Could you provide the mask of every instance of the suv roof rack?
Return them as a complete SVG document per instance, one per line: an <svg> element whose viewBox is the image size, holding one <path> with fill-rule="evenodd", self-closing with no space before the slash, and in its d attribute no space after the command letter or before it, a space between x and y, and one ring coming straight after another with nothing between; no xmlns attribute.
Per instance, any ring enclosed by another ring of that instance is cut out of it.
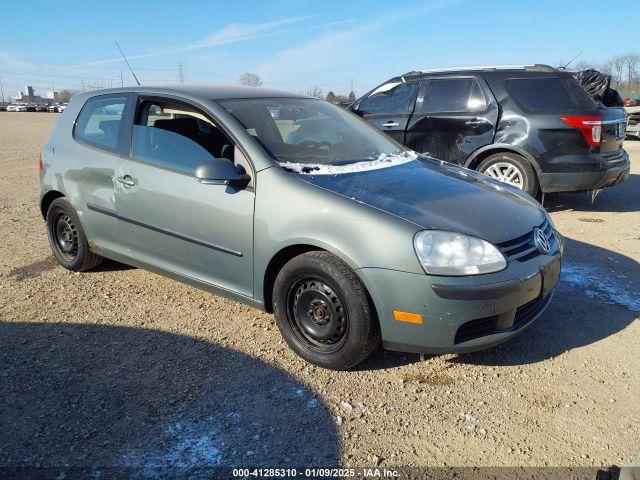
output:
<svg viewBox="0 0 640 480"><path fill-rule="evenodd" d="M549 72L556 71L556 68L543 64L526 64L524 65L493 65L477 66L455 67L432 69L422 69L409 72L403 75L418 75L427 73L450 72L479 71L519 70L532 71L540 71Z"/></svg>

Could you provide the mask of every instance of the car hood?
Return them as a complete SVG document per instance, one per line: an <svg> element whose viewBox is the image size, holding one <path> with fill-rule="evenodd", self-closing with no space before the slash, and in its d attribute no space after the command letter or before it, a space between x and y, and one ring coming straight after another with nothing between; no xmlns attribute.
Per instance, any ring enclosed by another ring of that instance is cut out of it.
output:
<svg viewBox="0 0 640 480"><path fill-rule="evenodd" d="M526 234L544 221L545 215L543 208L529 196L511 187L467 169L420 156L417 160L391 167L374 170L332 175L322 174L297 174L304 181L407 220L425 229L437 229L468 234L497 244Z"/></svg>

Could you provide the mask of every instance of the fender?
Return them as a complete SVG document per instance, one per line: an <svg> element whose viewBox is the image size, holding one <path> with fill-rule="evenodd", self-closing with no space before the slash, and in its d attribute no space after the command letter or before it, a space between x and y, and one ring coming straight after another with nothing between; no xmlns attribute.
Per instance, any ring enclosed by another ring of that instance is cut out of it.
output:
<svg viewBox="0 0 640 480"><path fill-rule="evenodd" d="M493 153L498 153L502 151L509 151L517 154L527 159L533 166L537 174L541 174L541 168L536 159L532 155L522 148L511 144L494 143L479 148L472 153L463 164L464 167L469 168L479 156L487 156Z"/></svg>

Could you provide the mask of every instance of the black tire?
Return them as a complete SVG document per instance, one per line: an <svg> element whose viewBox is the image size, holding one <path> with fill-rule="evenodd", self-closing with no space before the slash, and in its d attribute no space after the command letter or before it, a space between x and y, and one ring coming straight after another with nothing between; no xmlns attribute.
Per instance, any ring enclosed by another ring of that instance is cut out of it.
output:
<svg viewBox="0 0 640 480"><path fill-rule="evenodd" d="M509 164L518 169L522 178L522 190L535 197L538 192L539 186L537 176L533 167L529 161L523 157L517 154L506 152L501 152L489 156L485 159L477 166L476 170L480 173L486 174L487 170L491 167L501 163Z"/></svg>
<svg viewBox="0 0 640 480"><path fill-rule="evenodd" d="M65 198L58 198L52 202L47 211L46 224L49 242L54 256L60 265L69 270L77 272L83 272L97 267L102 261L102 257L90 251L86 237L77 214L70 202Z"/></svg>
<svg viewBox="0 0 640 480"><path fill-rule="evenodd" d="M277 275L273 290L273 302L276 321L283 337L292 350L305 360L317 366L334 370L344 370L354 366L369 356L380 344L380 330L375 311L364 287L355 274L347 265L331 253L323 251L313 251L298 256L290 260Z"/></svg>

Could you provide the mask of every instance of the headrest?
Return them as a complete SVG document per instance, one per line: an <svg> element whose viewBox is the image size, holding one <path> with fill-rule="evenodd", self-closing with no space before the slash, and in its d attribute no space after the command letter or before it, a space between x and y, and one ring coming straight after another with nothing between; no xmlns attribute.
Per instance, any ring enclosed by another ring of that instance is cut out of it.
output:
<svg viewBox="0 0 640 480"><path fill-rule="evenodd" d="M101 120L98 125L99 129L109 135L115 136L120 126L120 120Z"/></svg>
<svg viewBox="0 0 640 480"><path fill-rule="evenodd" d="M184 136L191 137L195 135L199 132L199 128L197 120L194 118L176 118L174 119L161 119L155 120L153 126L157 128L173 132Z"/></svg>

